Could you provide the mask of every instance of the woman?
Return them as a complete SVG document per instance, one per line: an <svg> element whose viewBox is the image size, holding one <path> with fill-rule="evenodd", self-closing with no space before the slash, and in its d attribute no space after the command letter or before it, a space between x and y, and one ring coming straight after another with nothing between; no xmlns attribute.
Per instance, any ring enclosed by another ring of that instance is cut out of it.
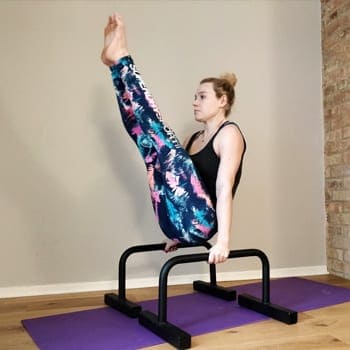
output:
<svg viewBox="0 0 350 350"><path fill-rule="evenodd" d="M197 243L208 240L217 232L217 241L210 251L208 263L221 263L227 259L229 252L229 242L232 220L232 200L240 179L243 157L245 150L245 141L237 125L228 122L227 118L234 100L234 81L213 78L205 79L201 82L195 95L194 108L195 119L204 124L204 130L193 135L187 145L188 154L183 148L172 130L164 123L156 105L141 78L128 51L124 24L120 15L112 14L105 28L105 45L100 59L110 68L123 123L128 133L136 144L144 160L146 166L153 207L162 231L172 241L166 246L166 251L172 250L178 242ZM201 154L210 154L210 162L203 161Z"/></svg>

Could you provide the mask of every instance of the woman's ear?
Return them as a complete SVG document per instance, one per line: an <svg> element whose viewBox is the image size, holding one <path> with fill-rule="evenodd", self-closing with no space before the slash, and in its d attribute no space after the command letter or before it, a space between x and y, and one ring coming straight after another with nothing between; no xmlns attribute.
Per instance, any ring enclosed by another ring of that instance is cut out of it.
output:
<svg viewBox="0 0 350 350"><path fill-rule="evenodd" d="M220 103L221 107L225 107L227 104L227 96L228 95L224 94L220 97Z"/></svg>

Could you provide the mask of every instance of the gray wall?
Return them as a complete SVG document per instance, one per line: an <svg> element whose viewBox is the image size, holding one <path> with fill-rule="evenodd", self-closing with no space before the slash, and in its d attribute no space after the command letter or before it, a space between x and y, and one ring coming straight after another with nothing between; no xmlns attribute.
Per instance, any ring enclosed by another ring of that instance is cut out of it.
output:
<svg viewBox="0 0 350 350"><path fill-rule="evenodd" d="M5 287L107 281L115 278L117 258L124 249L133 244L162 241L164 238L155 221L150 202L144 166L134 146L122 128L108 69L101 64L99 58L103 39L102 35L107 16L116 9L124 15L127 26L130 50L143 76L156 99L165 118L182 139L199 127L193 120L191 104L198 81L204 77L234 71L238 77L236 105L231 118L239 123L246 136L248 146L242 182L235 202L232 248L258 247L269 253L272 268L289 268L325 265L325 233L321 83L320 6L318 1L8 1L1 1L0 6L1 83L0 88L0 250L0 287ZM135 258L128 270L131 278L156 276L165 254L155 253ZM254 260L244 259L238 262L219 265L219 271L246 270L257 268ZM207 269L204 265L177 267L175 274L201 273Z"/></svg>

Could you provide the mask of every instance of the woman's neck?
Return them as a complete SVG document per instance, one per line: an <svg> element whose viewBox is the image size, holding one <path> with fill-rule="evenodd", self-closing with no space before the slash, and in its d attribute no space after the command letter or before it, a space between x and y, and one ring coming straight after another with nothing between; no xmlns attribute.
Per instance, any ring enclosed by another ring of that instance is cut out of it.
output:
<svg viewBox="0 0 350 350"><path fill-rule="evenodd" d="M207 143L216 132L227 120L227 118L223 115L215 117L204 123L204 128L201 132L200 135L202 144L203 143Z"/></svg>
<svg viewBox="0 0 350 350"><path fill-rule="evenodd" d="M204 133L208 135L216 132L221 125L228 120L227 119L224 115L218 115L218 116L205 122L204 129Z"/></svg>

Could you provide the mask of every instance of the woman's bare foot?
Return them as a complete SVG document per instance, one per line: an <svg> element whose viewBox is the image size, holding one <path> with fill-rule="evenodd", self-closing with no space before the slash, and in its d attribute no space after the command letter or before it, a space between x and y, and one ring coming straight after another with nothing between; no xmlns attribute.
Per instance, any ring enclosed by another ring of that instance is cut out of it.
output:
<svg viewBox="0 0 350 350"><path fill-rule="evenodd" d="M177 246L180 242L179 240L175 239L171 240L166 241L166 242L164 250L166 253L175 251L177 250Z"/></svg>
<svg viewBox="0 0 350 350"><path fill-rule="evenodd" d="M122 18L119 14L115 13L111 16L110 16L107 24L104 30L104 47L102 51L101 58L102 61L105 65L110 66L114 65L119 59L125 56L129 55L127 47L125 28Z"/></svg>

